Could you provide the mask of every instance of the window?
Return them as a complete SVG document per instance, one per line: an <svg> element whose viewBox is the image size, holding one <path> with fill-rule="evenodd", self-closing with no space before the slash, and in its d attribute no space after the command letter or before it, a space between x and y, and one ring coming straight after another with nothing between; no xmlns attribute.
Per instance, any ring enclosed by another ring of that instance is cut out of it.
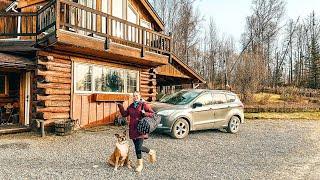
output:
<svg viewBox="0 0 320 180"><path fill-rule="evenodd" d="M7 76L3 75L0 75L0 94L1 96L5 96L8 95L8 85Z"/></svg>
<svg viewBox="0 0 320 180"><path fill-rule="evenodd" d="M75 73L74 77L75 81L75 91L79 93L133 93L134 91L138 91L139 78L138 71L127 70L123 69L106 67L107 66L102 66L89 64L75 63Z"/></svg>
<svg viewBox="0 0 320 180"><path fill-rule="evenodd" d="M213 94L213 103L216 104L222 104L227 102L227 100L225 94L219 93L215 94Z"/></svg>
<svg viewBox="0 0 320 180"><path fill-rule="evenodd" d="M76 90L79 91L86 92L91 91L92 87L92 67L86 64L76 64L75 67L75 74Z"/></svg>
<svg viewBox="0 0 320 180"><path fill-rule="evenodd" d="M231 94L227 94L226 97L227 95L227 102L235 102L236 98L236 96Z"/></svg>
<svg viewBox="0 0 320 180"><path fill-rule="evenodd" d="M205 94L199 97L196 101L198 103L200 103L204 106L208 105L212 105L213 104L212 101L212 95L208 93L206 94Z"/></svg>

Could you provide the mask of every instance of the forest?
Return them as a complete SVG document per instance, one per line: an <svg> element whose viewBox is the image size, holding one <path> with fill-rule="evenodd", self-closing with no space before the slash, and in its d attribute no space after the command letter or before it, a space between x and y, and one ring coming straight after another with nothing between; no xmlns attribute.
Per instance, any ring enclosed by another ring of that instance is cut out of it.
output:
<svg viewBox="0 0 320 180"><path fill-rule="evenodd" d="M230 35L226 35L219 30L212 17L207 20L195 4L200 0L149 0L163 20L166 26L166 34L172 33L174 41L174 53L183 59L188 65L192 67L208 81L206 87L214 89L229 89L239 92L244 100L249 100L252 94L269 89L293 88L310 92L320 88L320 51L319 47L320 37L320 17L315 11L311 11L306 17L299 17L295 19L290 18L285 18L287 5L291 1L279 0L252 0L250 15L243 19L245 25L245 29L242 33L240 42L236 42L234 38Z"/></svg>

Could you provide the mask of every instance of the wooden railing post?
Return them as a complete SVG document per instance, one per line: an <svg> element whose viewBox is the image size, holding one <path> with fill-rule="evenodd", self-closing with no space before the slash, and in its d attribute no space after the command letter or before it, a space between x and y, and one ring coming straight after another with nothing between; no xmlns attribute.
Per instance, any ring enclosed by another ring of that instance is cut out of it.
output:
<svg viewBox="0 0 320 180"><path fill-rule="evenodd" d="M146 36L145 38L146 34L146 33L145 29L142 29L142 44L141 57L144 57L145 55L145 40Z"/></svg>
<svg viewBox="0 0 320 180"><path fill-rule="evenodd" d="M171 32L169 34L170 37L169 42L170 40L169 45L169 62L171 65L172 61L172 55L173 51L172 53L173 49L173 36Z"/></svg>
<svg viewBox="0 0 320 180"><path fill-rule="evenodd" d="M60 0L56 0L57 4L56 5L56 30L59 29L60 29L60 14L61 9L60 5L61 7ZM66 9L65 8L64 13L66 13Z"/></svg>
<svg viewBox="0 0 320 180"><path fill-rule="evenodd" d="M105 46L105 50L109 50L110 46L110 40L109 36L110 28L109 30L110 26L109 23L109 19L110 18L106 17L106 33Z"/></svg>

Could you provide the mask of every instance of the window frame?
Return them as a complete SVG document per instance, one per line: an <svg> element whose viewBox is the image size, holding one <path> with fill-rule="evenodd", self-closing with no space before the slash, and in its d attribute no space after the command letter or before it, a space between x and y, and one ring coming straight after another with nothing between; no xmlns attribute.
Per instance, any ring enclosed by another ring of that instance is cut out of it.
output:
<svg viewBox="0 0 320 180"><path fill-rule="evenodd" d="M9 96L9 85L8 76L6 75L0 75L1 76L3 76L5 80L4 85L4 93L1 94L0 92L0 97L5 97Z"/></svg>
<svg viewBox="0 0 320 180"><path fill-rule="evenodd" d="M74 69L73 78L73 82L74 93L77 94L116 94L129 95L133 93L128 93L128 87L127 89L128 83L128 72L132 72L137 74L137 83L136 87L138 92L140 89L140 72L137 70L133 70L129 69L119 68L103 65L90 63L76 62L74 63L74 67L78 64L87 65L91 67L92 68L91 83L91 91L85 91L77 90L76 83L76 68L75 68ZM94 67L106 68L108 69L119 70L123 72L124 73L124 77L123 81L124 85L124 92L110 92L96 91L95 88L96 83L95 82L93 79L96 73L94 70Z"/></svg>

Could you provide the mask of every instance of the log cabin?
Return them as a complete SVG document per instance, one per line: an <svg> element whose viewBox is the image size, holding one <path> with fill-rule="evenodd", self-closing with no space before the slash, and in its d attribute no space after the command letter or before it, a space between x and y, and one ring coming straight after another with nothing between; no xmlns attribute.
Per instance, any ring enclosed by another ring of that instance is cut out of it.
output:
<svg viewBox="0 0 320 180"><path fill-rule="evenodd" d="M205 83L204 79L180 59L172 53L172 36L164 34L164 24L151 5L147 0L22 0L18 1L0 0L0 109L0 126L9 122L29 126L36 119L44 120L46 126L51 126L54 122L64 119L76 119L82 127L110 124L118 114L114 101L122 101L127 107L131 100L131 94L135 91L140 91L143 98L148 101L155 101L157 92L165 87L183 84ZM6 110L5 106L12 104L14 112L9 114L10 118L4 116Z"/></svg>

